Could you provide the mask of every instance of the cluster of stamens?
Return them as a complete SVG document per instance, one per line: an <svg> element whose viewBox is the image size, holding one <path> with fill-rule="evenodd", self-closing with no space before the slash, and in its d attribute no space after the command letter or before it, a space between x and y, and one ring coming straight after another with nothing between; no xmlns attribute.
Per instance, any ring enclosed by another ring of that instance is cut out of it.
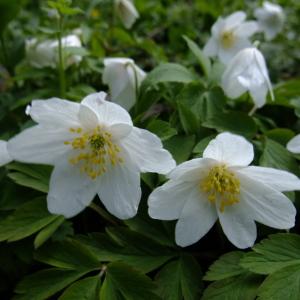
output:
<svg viewBox="0 0 300 300"><path fill-rule="evenodd" d="M223 31L220 36L221 43L223 47L223 48L228 49L232 47L235 41L235 35L233 31Z"/></svg>
<svg viewBox="0 0 300 300"><path fill-rule="evenodd" d="M230 206L239 202L240 186L240 182L236 177L234 173L230 172L226 166L227 165L219 165L212 167L207 176L201 181L200 186L202 191L208 194L208 200L212 203L216 203L217 199L220 206L220 211L223 212L226 206Z"/></svg>
<svg viewBox="0 0 300 300"><path fill-rule="evenodd" d="M101 175L107 171L108 164L114 167L116 165L123 162L123 160L120 156L120 147L112 142L112 135L108 132L104 130L98 125L94 130L88 132L84 132L82 128L69 128L70 132L78 135L71 140L63 142L66 145L70 145L78 153L69 159L69 162L74 165L79 165L81 171L87 174L90 178L94 179Z"/></svg>

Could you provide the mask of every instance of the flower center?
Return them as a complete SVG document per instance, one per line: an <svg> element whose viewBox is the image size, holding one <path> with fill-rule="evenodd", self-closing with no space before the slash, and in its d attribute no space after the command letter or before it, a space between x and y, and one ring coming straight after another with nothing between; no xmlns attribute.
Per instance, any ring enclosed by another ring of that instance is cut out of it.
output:
<svg viewBox="0 0 300 300"><path fill-rule="evenodd" d="M74 165L79 165L81 172L86 173L90 178L94 179L106 172L108 165L114 166L124 161L119 155L120 151L120 147L112 142L112 135L108 132L104 130L98 125L94 130L87 132L83 132L82 128L69 128L70 132L78 135L71 140L63 142L66 145L70 145L77 153L73 156L70 157L69 162Z"/></svg>
<svg viewBox="0 0 300 300"><path fill-rule="evenodd" d="M216 203L216 200L218 200L220 204L220 211L223 212L226 206L230 206L239 202L240 184L238 179L235 174L229 171L226 165L218 165L211 168L207 176L201 181L200 186L202 191L208 194L208 200L212 203Z"/></svg>
<svg viewBox="0 0 300 300"><path fill-rule="evenodd" d="M223 48L228 49L232 47L234 45L235 41L235 36L233 31L223 31L220 36L220 40L223 47Z"/></svg>

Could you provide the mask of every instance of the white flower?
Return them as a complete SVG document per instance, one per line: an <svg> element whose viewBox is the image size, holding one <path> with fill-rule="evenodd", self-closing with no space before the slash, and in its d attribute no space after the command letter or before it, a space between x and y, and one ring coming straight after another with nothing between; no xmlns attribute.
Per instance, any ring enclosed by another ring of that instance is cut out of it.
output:
<svg viewBox="0 0 300 300"><path fill-rule="evenodd" d="M41 42L37 42L39 41L35 38L26 41L26 56L28 61L30 65L36 68L40 68L47 67L56 68L58 61L58 40L48 40ZM81 47L81 42L77 35L72 34L62 38L62 48L71 47ZM82 60L82 57L78 55L66 55L65 67L78 63Z"/></svg>
<svg viewBox="0 0 300 300"><path fill-rule="evenodd" d="M258 19L258 23L260 27L260 29L264 32L266 40L272 40L278 33L282 31L285 19L285 16L281 6L276 4L273 4L267 1L266 0L263 4L263 8L257 8L254 13L255 17Z"/></svg>
<svg viewBox="0 0 300 300"><path fill-rule="evenodd" d="M5 141L0 140L0 166L2 166L12 161L12 159L8 152L7 146L7 142Z"/></svg>
<svg viewBox="0 0 300 300"><path fill-rule="evenodd" d="M108 84L111 92L111 97L113 102L117 103L123 107L128 110L135 104L136 100L136 94L142 82L146 75L146 73L136 65L132 59L126 58L105 58L104 63L105 68L104 70L102 79L104 84Z"/></svg>
<svg viewBox="0 0 300 300"><path fill-rule="evenodd" d="M272 100L274 97L264 57L261 52L254 47L241 50L230 62L227 66L222 76L222 82L221 84L224 91L227 96L234 99L239 97L248 90L254 102L256 107L260 108L266 103L266 96L269 90Z"/></svg>
<svg viewBox="0 0 300 300"><path fill-rule="evenodd" d="M164 174L172 170L175 166L175 162L168 151L163 149L160 139L148 131L133 126L132 121L128 113L117 104L105 100L106 94L102 92L88 95L80 104L65 100L54 98L47 100L34 100L27 111L37 125L25 130L8 142L8 150L13 159L23 162L54 165L50 180L49 191L47 198L48 208L51 213L61 214L68 218L77 214L90 204L96 194L97 194L109 212L121 219L126 219L132 217L136 214L141 195L140 180L140 172L155 172Z"/></svg>
<svg viewBox="0 0 300 300"><path fill-rule="evenodd" d="M287 148L290 152L295 153L300 153L300 134L297 135L290 140L287 145Z"/></svg>
<svg viewBox="0 0 300 300"><path fill-rule="evenodd" d="M294 175L288 172L271 168L248 166L254 158L253 146L243 137L227 133L222 133L209 143L203 154L203 158L199 158L188 161L176 167L168 176L170 180L162 186L153 191L149 198L149 213L152 218L166 220L178 219L175 231L176 243L181 246L187 246L196 242L204 236L219 218L223 230L229 241L239 248L247 248L253 245L257 235L255 221L277 229L287 229L293 227L295 222L296 209L290 200L281 192L300 189L300 180Z"/></svg>
<svg viewBox="0 0 300 300"><path fill-rule="evenodd" d="M139 14L131 0L115 0L115 8L117 13L121 20L123 24L127 29L131 28L134 23L139 16Z"/></svg>
<svg viewBox="0 0 300 300"><path fill-rule="evenodd" d="M203 50L205 55L212 57L217 56L226 65L233 57L237 53L241 50L251 45L249 39L254 33L258 31L258 26L257 22L253 21L249 21L245 22L246 15L243 11L238 11L225 18L219 17L215 24L212 27L211 31L212 35L206 44Z"/></svg>

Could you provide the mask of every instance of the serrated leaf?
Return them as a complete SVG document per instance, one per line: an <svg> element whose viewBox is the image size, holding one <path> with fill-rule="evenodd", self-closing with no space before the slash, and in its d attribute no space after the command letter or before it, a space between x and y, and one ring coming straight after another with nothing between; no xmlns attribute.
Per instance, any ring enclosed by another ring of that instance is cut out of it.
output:
<svg viewBox="0 0 300 300"><path fill-rule="evenodd" d="M188 255L183 255L178 260L170 262L163 267L156 276L156 282L158 286L159 295L165 300L195 300L199 299L202 291L203 286L201 278L202 274L200 267L197 262L193 257Z"/></svg>
<svg viewBox="0 0 300 300"><path fill-rule="evenodd" d="M252 300L256 299L257 292L258 288L261 283L262 279L260 276L253 274L244 274L217 281L209 285L204 292L203 296L202 296L201 300Z"/></svg>
<svg viewBox="0 0 300 300"><path fill-rule="evenodd" d="M211 70L211 63L208 57L204 55L203 51L201 50L197 44L186 36L183 36L183 37L187 43L188 46L191 51L195 56L199 62L201 67L202 67L203 72L207 78L210 74Z"/></svg>
<svg viewBox="0 0 300 300"><path fill-rule="evenodd" d="M227 253L223 255L209 267L209 269L205 275L204 280L212 281L219 280L235 276L246 272L246 270L239 265L240 260L244 255L244 253L239 251L235 251L233 252Z"/></svg>
<svg viewBox="0 0 300 300"><path fill-rule="evenodd" d="M76 282L66 289L62 295L57 299L59 300L98 300L97 294L100 284L100 280L99 276L95 276L93 277L88 277L83 279Z"/></svg>
<svg viewBox="0 0 300 300"><path fill-rule="evenodd" d="M300 262L298 264L291 266L286 267L268 276L262 284L259 289L258 294L258 300L280 300L284 299L293 300L298 300L300 293Z"/></svg>
<svg viewBox="0 0 300 300"><path fill-rule="evenodd" d="M297 264L300 264L300 236L295 234L288 234L278 233L280 234L270 235L269 237L253 247L253 252L247 253L244 258L241 259L240 263L242 267L246 268L252 272L260 274L271 274L285 267L290 266Z"/></svg>

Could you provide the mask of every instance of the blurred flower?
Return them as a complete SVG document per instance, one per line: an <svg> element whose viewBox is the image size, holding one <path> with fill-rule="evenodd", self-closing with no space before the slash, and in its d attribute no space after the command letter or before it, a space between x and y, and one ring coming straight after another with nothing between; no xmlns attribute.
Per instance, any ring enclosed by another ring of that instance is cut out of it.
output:
<svg viewBox="0 0 300 300"><path fill-rule="evenodd" d="M105 68L103 74L103 83L108 84L110 89L112 101L119 104L127 110L128 110L135 104L138 90L142 82L146 75L146 73L136 65L132 59L124 58L104 58L104 64Z"/></svg>
<svg viewBox="0 0 300 300"><path fill-rule="evenodd" d="M233 56L241 50L251 45L249 39L254 33L258 31L258 25L256 21L249 21L245 22L246 15L243 11L238 11L225 18L219 17L218 19L212 27L211 31L212 35L206 44L203 51L205 55L212 57L217 56L225 65L231 60Z"/></svg>
<svg viewBox="0 0 300 300"><path fill-rule="evenodd" d="M9 152L14 159L22 162L55 165L51 176L47 200L49 212L57 214L61 214L68 218L76 215L90 204L96 194L97 194L109 212L121 219L131 218L136 214L141 196L140 179L140 172L156 172L164 174L172 170L176 164L169 152L163 149L162 143L158 137L148 131L133 126L130 116L123 108L116 104L105 100L106 96L104 92L88 95L80 104L65 100L54 98L47 100L36 100L28 107L27 112L38 125L25 130L8 142Z"/></svg>
<svg viewBox="0 0 300 300"><path fill-rule="evenodd" d="M297 135L290 140L287 145L287 148L290 152L295 153L300 153L300 134Z"/></svg>
<svg viewBox="0 0 300 300"><path fill-rule="evenodd" d="M267 1L265 1L262 8L257 8L254 13L255 17L258 19L258 23L260 28L264 32L266 40L272 40L278 33L282 31L285 19L285 16L281 6L276 4L273 4Z"/></svg>
<svg viewBox="0 0 300 300"><path fill-rule="evenodd" d="M12 161L12 159L8 152L7 146L7 142L5 141L0 140L0 166L2 166Z"/></svg>
<svg viewBox="0 0 300 300"><path fill-rule="evenodd" d="M256 107L260 108L266 103L266 96L269 90L272 100L274 97L264 57L261 52L254 47L241 50L230 62L227 66L222 76L222 82L221 84L224 91L227 96L234 99L239 97L248 90L254 102Z"/></svg>
<svg viewBox="0 0 300 300"><path fill-rule="evenodd" d="M149 213L152 218L164 220L171 220L178 219L175 231L176 243L181 246L187 246L196 242L206 234L218 219L227 238L238 248L244 248L251 247L254 243L257 235L255 221L277 229L287 229L293 227L295 223L296 210L292 202L281 191L300 190L300 181L295 175L288 172L271 168L248 166L254 158L253 146L243 137L227 133L222 133L209 143L203 154L203 158L194 159L183 163L176 167L168 176L170 180L166 183L152 192L149 198Z"/></svg>
<svg viewBox="0 0 300 300"><path fill-rule="evenodd" d="M117 13L121 20L123 24L127 29L131 28L134 23L139 16L139 14L131 0L115 0L115 8Z"/></svg>
<svg viewBox="0 0 300 300"><path fill-rule="evenodd" d="M42 42L37 42L39 41L35 38L26 41L26 53L27 59L30 65L37 68L49 67L56 68L58 61L58 40L46 40ZM70 48L75 47L73 48L81 47L81 42L77 35L72 34L62 38L62 44L63 48ZM73 64L79 63L82 59L82 57L78 55L68 55L66 52L65 68Z"/></svg>

